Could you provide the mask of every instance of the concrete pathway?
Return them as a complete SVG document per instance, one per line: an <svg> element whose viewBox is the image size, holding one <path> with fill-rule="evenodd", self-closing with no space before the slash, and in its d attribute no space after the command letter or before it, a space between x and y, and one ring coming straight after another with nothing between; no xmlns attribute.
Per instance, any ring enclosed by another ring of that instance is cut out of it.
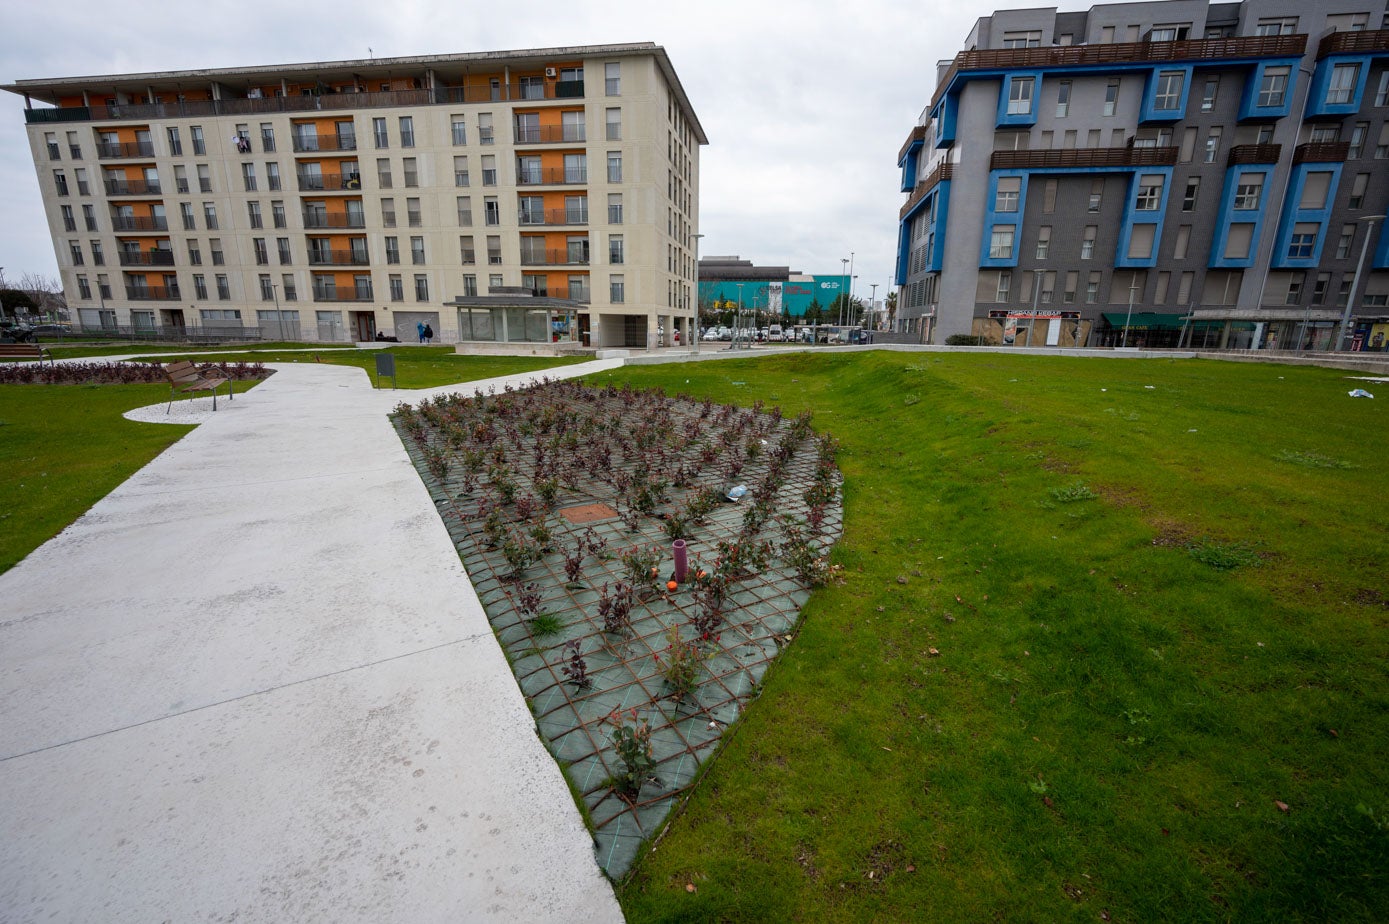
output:
<svg viewBox="0 0 1389 924"><path fill-rule="evenodd" d="M546 751L442 523L384 414L396 401L421 399L423 392L376 392L360 369L294 363L218 411L0 580L0 921L610 921L622 917L559 769ZM549 370L564 376L620 365L612 361Z"/></svg>

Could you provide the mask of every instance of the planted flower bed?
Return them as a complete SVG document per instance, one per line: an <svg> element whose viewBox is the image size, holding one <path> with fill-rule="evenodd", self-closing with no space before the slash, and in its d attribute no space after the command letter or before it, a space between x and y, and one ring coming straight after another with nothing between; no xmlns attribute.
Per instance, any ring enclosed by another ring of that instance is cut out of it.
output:
<svg viewBox="0 0 1389 924"><path fill-rule="evenodd" d="M642 841L653 836L760 685L768 665L792 639L800 608L812 587L837 578L827 554L842 525L835 440L814 434L808 414L789 421L775 408L740 408L627 388L592 388L568 381L470 398L453 395L397 408L393 420L442 515L546 741L584 803L602 867L614 878L627 872Z"/></svg>
<svg viewBox="0 0 1389 924"><path fill-rule="evenodd" d="M0 363L0 384L55 384L60 385L166 383L167 379L161 363L135 362L73 362L52 364L28 363ZM200 371L216 370L234 381L257 380L266 378L273 372L259 363L233 362L216 363L199 364Z"/></svg>

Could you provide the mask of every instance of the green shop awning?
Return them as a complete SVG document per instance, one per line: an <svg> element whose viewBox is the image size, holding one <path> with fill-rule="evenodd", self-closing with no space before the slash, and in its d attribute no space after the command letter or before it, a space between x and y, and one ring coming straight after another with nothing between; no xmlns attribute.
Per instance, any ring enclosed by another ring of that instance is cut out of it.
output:
<svg viewBox="0 0 1389 924"><path fill-rule="evenodd" d="M1101 317L1108 326L1117 329L1123 329L1128 318L1128 330L1181 330L1185 315L1180 313L1134 312L1130 320L1126 312L1104 312ZM1190 321L1190 329L1202 330L1222 327L1226 322L1217 320ZM1231 330L1243 330L1252 329L1252 322L1231 322Z"/></svg>

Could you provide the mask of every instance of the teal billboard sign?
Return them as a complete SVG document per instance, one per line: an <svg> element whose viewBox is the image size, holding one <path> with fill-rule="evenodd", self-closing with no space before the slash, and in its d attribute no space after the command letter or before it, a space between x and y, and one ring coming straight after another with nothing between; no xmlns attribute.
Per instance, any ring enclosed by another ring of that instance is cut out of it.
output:
<svg viewBox="0 0 1389 924"><path fill-rule="evenodd" d="M741 301L743 308L788 313L794 317L803 316L813 301L818 303L821 308L827 308L839 295L845 284L845 276L817 275L803 281L786 281L749 280L741 283ZM740 296L740 283L725 281L701 281L699 303L707 308L716 301L722 305L738 306Z"/></svg>

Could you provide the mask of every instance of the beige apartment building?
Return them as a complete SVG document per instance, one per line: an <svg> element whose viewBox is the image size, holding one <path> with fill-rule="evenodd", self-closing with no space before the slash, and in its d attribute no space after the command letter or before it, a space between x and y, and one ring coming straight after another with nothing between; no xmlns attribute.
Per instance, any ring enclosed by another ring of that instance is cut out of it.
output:
<svg viewBox="0 0 1389 924"><path fill-rule="evenodd" d="M689 337L694 321L695 235L698 231L699 146L708 142L663 47L641 43L22 81L3 88L24 97L29 139L68 304L83 327L171 333L256 328L265 338L316 341L416 340L417 324L430 323L439 342L535 344L561 337L600 347L649 348Z"/></svg>

